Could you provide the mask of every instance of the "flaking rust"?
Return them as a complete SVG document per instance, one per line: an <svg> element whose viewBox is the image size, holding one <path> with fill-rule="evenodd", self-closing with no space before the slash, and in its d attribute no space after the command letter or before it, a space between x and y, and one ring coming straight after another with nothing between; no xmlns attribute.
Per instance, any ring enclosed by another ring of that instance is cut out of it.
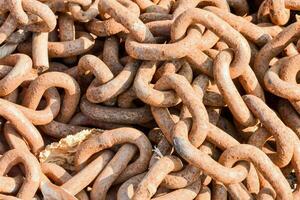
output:
<svg viewBox="0 0 300 200"><path fill-rule="evenodd" d="M0 199L9 200L76 200L221 200L268 199L300 200L300 96L299 81L300 41L299 0L70 0L0 0L0 133Z"/></svg>

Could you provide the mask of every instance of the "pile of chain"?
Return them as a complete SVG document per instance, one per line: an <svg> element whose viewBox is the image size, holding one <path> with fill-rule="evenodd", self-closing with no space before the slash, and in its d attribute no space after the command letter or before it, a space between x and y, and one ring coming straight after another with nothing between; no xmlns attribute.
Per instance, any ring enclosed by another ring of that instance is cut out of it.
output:
<svg viewBox="0 0 300 200"><path fill-rule="evenodd" d="M1 118L0 151L0 199L11 200L19 199L92 200L197 200L300 199L300 76L300 19L297 14L300 7L300 0L0 0L0 114Z"/></svg>

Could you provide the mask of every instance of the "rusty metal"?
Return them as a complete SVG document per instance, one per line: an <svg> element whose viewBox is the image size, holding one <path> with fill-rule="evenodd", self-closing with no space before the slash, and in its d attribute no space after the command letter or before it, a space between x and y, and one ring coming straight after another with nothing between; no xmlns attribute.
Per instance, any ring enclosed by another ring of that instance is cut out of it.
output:
<svg viewBox="0 0 300 200"><path fill-rule="evenodd" d="M59 15L58 19L59 37L60 41L71 41L76 39L75 36L75 29L74 20L72 17L72 15L65 13L63 13ZM68 64L72 64L76 62L77 58L76 56L72 57L66 58L65 57L64 62Z"/></svg>
<svg viewBox="0 0 300 200"><path fill-rule="evenodd" d="M35 194L39 186L39 184L41 177L41 172L38 161L37 160L34 156L26 151L24 152L21 150L14 149L8 151L2 156L0 161L1 165L0 172L1 176L3 176L7 174L13 166L17 164L22 163L25 169L25 175L26 177L24 182L18 192L16 196L17 197L23 199L31 199Z"/></svg>
<svg viewBox="0 0 300 200"><path fill-rule="evenodd" d="M230 51L221 51L218 55L214 61L214 76L221 93L223 94L224 98L224 99L236 120L240 123L245 126L250 126L255 124L256 122L252 114L242 99L240 95L235 87L233 82L230 77L229 66L232 59L232 55Z"/></svg>
<svg viewBox="0 0 300 200"><path fill-rule="evenodd" d="M63 168L55 164L47 163L43 163L41 166L42 171L46 176L55 181L55 183L61 185L60 187L64 189L70 193L74 195L77 194L77 197L81 199L80 196L83 196L85 192L83 189L85 187L102 171L104 167L109 161L112 157L113 153L109 151L105 151L102 153L94 160L82 170L75 175L73 177L66 172ZM90 170L94 170L92 174Z"/></svg>
<svg viewBox="0 0 300 200"><path fill-rule="evenodd" d="M143 180L139 183L137 188L133 197L134 200L143 199L150 199L156 192L157 188L167 174L173 171L177 171L181 169L183 165L180 159L175 157L176 156L166 156L161 158L150 168L148 173L144 176Z"/></svg>
<svg viewBox="0 0 300 200"><path fill-rule="evenodd" d="M7 71L1 80L1 88L0 90L1 96L5 96L14 91L26 78L29 75L32 68L32 60L27 55L21 54L14 54L3 58L0 60L0 64L3 65L14 66L12 70L11 68L8 72ZM11 81L14 81L12 85Z"/></svg>
<svg viewBox="0 0 300 200"><path fill-rule="evenodd" d="M110 187L120 175L126 169L137 150L137 149L134 145L130 144L124 144L105 167L95 180L93 184L93 188L91 191L91 199L93 200L99 199L99 195L101 200L106 198L106 194L108 190ZM115 171L113 172L115 173L111 174L111 170Z"/></svg>
<svg viewBox="0 0 300 200"><path fill-rule="evenodd" d="M111 123L130 124L139 124L146 123L152 120L153 119L149 106L145 106L137 108L123 108L107 106L90 103L86 98L87 97L83 97L80 104L81 112L82 110L83 114L87 115L93 119Z"/></svg>
<svg viewBox="0 0 300 200"><path fill-rule="evenodd" d="M299 69L300 32L299 19L300 1L294 0L67 0L0 0L0 142L0 199L26 199L133 200L152 199L156 200L245 199L299 199L300 193L300 77Z"/></svg>
<svg viewBox="0 0 300 200"><path fill-rule="evenodd" d="M88 127L84 126L75 125L62 123L54 120L49 123L41 126L40 125L40 130L41 128L42 132L54 138L63 138L69 135L72 135L84 130L88 129Z"/></svg>
<svg viewBox="0 0 300 200"><path fill-rule="evenodd" d="M87 89L86 94L88 100L93 103L100 103L111 99L117 96L125 91L129 88L133 81L139 64L138 62L132 59L128 61L128 62L122 70L115 78L111 78L110 80L103 80L103 78L99 79L94 79Z"/></svg>
<svg viewBox="0 0 300 200"><path fill-rule="evenodd" d="M133 176L139 173L144 171L147 166L149 160L151 156L151 145L149 141L145 135L141 132L137 130L130 128L120 128L109 131L103 133L98 136L99 138L95 137L91 138L85 142L81 144L75 158L75 165L78 169L85 162L95 153L103 149L111 147L116 144L129 143L135 144L138 148L140 152L139 158L128 166L122 173L119 178L121 180L126 180L126 178ZM90 148L93 146L98 148ZM102 143L104 145L98 145Z"/></svg>
<svg viewBox="0 0 300 200"><path fill-rule="evenodd" d="M55 87L60 87L65 89L65 93L60 115L58 117L58 121L64 122L68 122L71 118L75 112L80 99L80 89L78 83L70 76L64 73L58 72L49 72L39 76L38 78L32 81L30 85L26 91L23 102L22 101L23 105L27 107L32 109L36 109L43 94L48 88Z"/></svg>
<svg viewBox="0 0 300 200"><path fill-rule="evenodd" d="M44 163L46 164L41 164L41 169L43 174L52 181L56 184L61 185L73 177L63 168L58 165L49 163ZM86 196L88 195L84 192L86 191L80 191L76 197L79 199L82 199L82 196Z"/></svg>
<svg viewBox="0 0 300 200"><path fill-rule="evenodd" d="M295 23L290 25L278 34L274 39L269 42L260 50L255 59L255 62L253 66L253 69L258 79L263 86L263 81L264 75L268 69L271 59L278 55L284 48L299 37L299 31L298 33L299 26L298 28L299 24L298 22ZM275 48L275 47L279 46L279 48Z"/></svg>
<svg viewBox="0 0 300 200"><path fill-rule="evenodd" d="M29 144L33 153L36 154L44 147L44 142L42 137L40 133L24 115L21 111L16 108L13 104L5 100L1 99L0 98L1 109L1 113L2 117L3 117L10 121L18 131L18 133L22 135L26 140ZM22 123L19 122L22 121Z"/></svg>
<svg viewBox="0 0 300 200"><path fill-rule="evenodd" d="M94 46L95 42L94 38L88 33L84 32L80 32L82 33L78 34L78 38L74 40L70 41L58 42L48 42L48 54L50 58L59 58L64 57L62 58L79 55L87 52ZM27 42L26 42L19 44L18 49L19 51L28 54L32 51L32 44Z"/></svg>
<svg viewBox="0 0 300 200"><path fill-rule="evenodd" d="M81 22L87 22L96 17L99 13L98 8L99 0L94 0L93 2L88 5L81 4L83 3L69 1L68 4L68 8L71 13L72 16L77 20ZM86 7L85 8L83 11L82 6ZM87 5L89 7L86 9Z"/></svg>

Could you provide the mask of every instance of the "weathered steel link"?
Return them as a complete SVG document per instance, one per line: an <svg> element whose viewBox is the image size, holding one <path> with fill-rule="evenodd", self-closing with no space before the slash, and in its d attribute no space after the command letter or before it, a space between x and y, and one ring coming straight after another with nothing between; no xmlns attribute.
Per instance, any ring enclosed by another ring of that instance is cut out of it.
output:
<svg viewBox="0 0 300 200"><path fill-rule="evenodd" d="M135 144L139 148L140 154L139 158L128 166L122 173L119 178L121 180L125 180L129 177L133 176L146 170L147 165L151 155L151 145L149 141L145 135L141 132L137 130L130 128L122 128L104 132L97 137L91 138L85 142L81 144L75 158L75 165L79 168L83 163L87 161L87 159L95 153L100 151L106 148L112 147L113 145L125 143L130 143Z"/></svg>
<svg viewBox="0 0 300 200"><path fill-rule="evenodd" d="M110 36L126 30L126 26L124 27L121 22L119 24L113 17L111 18L105 19L102 21L94 18L89 22L85 25L87 25L86 28L92 33L100 37ZM118 3L125 7L130 11L131 11L133 16L139 16L140 12L140 11L137 5L131 1L129 0L118 0ZM101 14L102 10L101 6L99 3L98 5L98 9L100 12ZM100 10L99 8L100 6Z"/></svg>
<svg viewBox="0 0 300 200"><path fill-rule="evenodd" d="M62 58L79 55L87 52L94 46L95 42L94 38L88 33L84 32L81 32L81 33L77 39L71 41L57 42L48 42L48 54L50 58ZM19 51L28 54L32 51L32 47L31 43L26 42L19 44L18 49Z"/></svg>
<svg viewBox="0 0 300 200"><path fill-rule="evenodd" d="M107 65L115 76L119 73L121 72L124 67L120 62L119 59L119 45L118 38L113 36L112 37L108 37L105 41L103 49L103 62L107 64Z"/></svg>
<svg viewBox="0 0 300 200"><path fill-rule="evenodd" d="M0 98L1 113L0 113L2 117L3 117L12 123L17 130L20 135L25 138L29 145L33 153L36 154L40 152L44 146L44 142L42 137L40 133L39 132L25 116L20 110L15 107L13 103L7 101ZM19 122L21 121L22 123Z"/></svg>
<svg viewBox="0 0 300 200"><path fill-rule="evenodd" d="M270 155L270 158L271 156L273 162L280 167L283 167L287 165L290 161L293 154L293 141L292 136L294 133L287 127L286 127L280 119L275 116L277 115L268 108L269 107L264 106L264 103L260 100L254 96L250 95L247 95L243 97L247 105L254 115L259 118L259 119L266 129L270 131L276 139L277 143L280 147L281 148L277 148L278 150L277 154ZM272 118L272 123L271 121Z"/></svg>
<svg viewBox="0 0 300 200"><path fill-rule="evenodd" d="M271 40L271 36L258 26L253 24L254 23L249 22L243 18L230 13L231 12L226 12L216 7L205 7L204 9L212 12L223 19L224 20L241 33L248 39L258 46L262 46L266 44L267 42Z"/></svg>
<svg viewBox="0 0 300 200"><path fill-rule="evenodd" d="M13 66L13 68L10 68L1 79L0 88L0 94L1 96L5 96L9 94L14 91L17 87L21 85L23 81L25 81L29 74L32 68L32 60L27 55L21 54L15 54L2 58L0 61L1 66L5 65L8 66ZM5 69L3 68L2 67L3 70L0 71L2 71ZM13 80L13 84L11 84L12 82Z"/></svg>
<svg viewBox="0 0 300 200"><path fill-rule="evenodd" d="M58 165L51 163L44 163L46 164L41 164L41 169L43 174L52 181L56 184L60 185L72 178L72 177L65 169ZM86 193L84 192L86 191L81 191L75 196L79 199L81 199L88 198Z"/></svg>
<svg viewBox="0 0 300 200"><path fill-rule="evenodd" d="M94 79L87 89L86 94L88 100L93 103L100 103L111 99L117 96L125 91L129 88L133 81L139 64L137 60L132 59L128 61L128 62L122 70L116 77L109 80Z"/></svg>
<svg viewBox="0 0 300 200"><path fill-rule="evenodd" d="M150 199L156 192L157 188L167 174L173 171L177 171L181 169L182 168L182 164L180 159L175 157L176 156L166 156L164 157L163 157L153 165L138 186L133 197L134 200L143 199Z"/></svg>
<svg viewBox="0 0 300 200"><path fill-rule="evenodd" d="M75 36L75 29L74 20L71 15L66 13L63 13L59 15L58 20L59 35L60 41L71 41L76 39ZM66 63L72 63L76 62L76 57L74 56L75 57L65 58L64 61Z"/></svg>
<svg viewBox="0 0 300 200"><path fill-rule="evenodd" d="M297 40L299 38L300 34L298 30L300 29L300 23L296 21L296 23L290 25L284 29L270 41L260 50L255 59L254 65L253 66L253 70L261 84L264 85L263 82L264 76L266 72L269 68L269 64L272 59L276 56L286 47L292 42Z"/></svg>
<svg viewBox="0 0 300 200"><path fill-rule="evenodd" d="M82 112L93 119L105 122L113 123L128 124L139 124L146 123L152 120L153 118L151 114L150 108L148 106L144 106L139 108L121 108L101 105L92 103L87 100L85 96L81 100L80 107Z"/></svg>
<svg viewBox="0 0 300 200"><path fill-rule="evenodd" d="M292 193L286 180L282 174L265 154L257 148L250 145L245 144L241 144L230 148L228 149L221 155L220 162L229 167L233 166L234 162L240 160L251 160L251 161L258 169L268 180L275 189L279 198L286 199L291 199L292 197ZM238 157L232 158L231 154L234 154ZM282 180L280 181L277 180Z"/></svg>
<svg viewBox="0 0 300 200"><path fill-rule="evenodd" d="M76 110L78 104L80 99L80 89L78 83L70 76L60 72L49 72L41 75L31 83L29 87L26 91L23 102L22 101L23 105L27 107L32 109L36 109L43 94L48 88L55 87L60 87L65 89L65 93L64 98L61 109L60 114L58 117L58 121L63 122L68 122L71 118Z"/></svg>
<svg viewBox="0 0 300 200"><path fill-rule="evenodd" d="M139 43L129 36L126 41L126 49L130 56L137 59L148 60L167 60L178 59L184 57L190 53L190 50L195 48L200 45L201 38L201 34L197 29L191 28L191 29L186 32L188 32L186 36L180 40L173 43L163 44ZM176 49L176 51L173 50ZM196 42L199 41L198 43Z"/></svg>
<svg viewBox="0 0 300 200"><path fill-rule="evenodd" d="M256 121L244 102L241 97L237 90L235 88L234 84L231 79L229 69L230 63L233 57L232 53L229 51L221 51L218 55L214 61L214 75L217 85L224 97L224 99L236 120L244 126L249 126L253 125L257 122Z"/></svg>
<svg viewBox="0 0 300 200"><path fill-rule="evenodd" d="M135 78L133 87L136 94L139 99L140 99L144 102L153 106L162 107L166 107L173 106L179 103L179 99L173 91L162 91L162 92L151 87L149 84L155 74L156 69L158 63L154 61L150 61L148 62L144 62L140 67ZM176 68L176 63L175 66Z"/></svg>
<svg viewBox="0 0 300 200"><path fill-rule="evenodd" d="M282 100L278 103L278 110L279 114L281 117L284 123L294 131L298 136L299 137L300 132L299 128L300 118L297 112L296 111L288 101Z"/></svg>
<svg viewBox="0 0 300 200"><path fill-rule="evenodd" d="M50 32L55 28L56 24L56 18L54 14L49 7L36 0L22 0L22 5L24 10L35 15L39 17L39 18L43 20L41 21L37 18L34 16L32 16L32 22L29 21L28 26L27 23L24 27L25 30L36 32Z"/></svg>
<svg viewBox="0 0 300 200"><path fill-rule="evenodd" d="M47 46L48 48L48 34L47 32L45 33L35 33L33 34L32 43L32 51L33 67L39 71L40 72L46 71L49 67L48 54Z"/></svg>
<svg viewBox="0 0 300 200"><path fill-rule="evenodd" d="M99 5L104 12L108 12L115 20L125 26L138 41L143 42L150 42L154 41L154 38L152 34L149 29L148 29L144 23L125 7L117 1L115 0L100 0Z"/></svg>
<svg viewBox="0 0 300 200"><path fill-rule="evenodd" d="M71 175L66 174L67 172L61 167L57 165L49 163L43 163L41 167L44 174L55 181L58 184L62 186L60 187L66 190L70 193L74 195L77 194L77 196L84 192L83 188L90 184L93 179L103 170L105 166L113 156L113 153L109 151L103 151L97 158L90 163L82 170L72 177ZM93 171L92 173L90 172Z"/></svg>
<svg viewBox="0 0 300 200"><path fill-rule="evenodd" d="M235 58L231 65L231 77L234 78L242 74L246 66L246 64L250 62L250 48L245 38L240 35L240 33L233 29L231 26L221 19L220 19L215 15L207 11L200 9L191 9L186 11L175 20L173 26L171 33L172 38L175 40L182 38L185 32L190 25L196 22L204 24L207 28L211 29L224 41L234 50L235 54Z"/></svg>
<svg viewBox="0 0 300 200"><path fill-rule="evenodd" d="M126 168L133 157L137 150L137 149L134 145L130 144L124 144L118 151L115 155L95 180L93 184L93 188L91 191L91 199L99 199L99 195L101 200L106 198L106 194L108 190L113 183ZM110 170L114 170L114 174L112 175Z"/></svg>
<svg viewBox="0 0 300 200"><path fill-rule="evenodd" d="M5 175L10 171L13 166L22 163L25 169L24 170L26 178L25 178L24 182L18 192L16 196L17 197L21 199L32 199L39 186L40 181L41 177L41 172L38 161L37 160L33 155L26 151L24 152L21 150L14 149L6 152L0 159L0 165L1 163L0 172L1 176Z"/></svg>
<svg viewBox="0 0 300 200"><path fill-rule="evenodd" d="M88 8L83 10L81 6L87 7L81 3L81 4L69 1L68 4L68 8L71 13L72 16L77 20L81 22L87 22L96 17L99 13L98 8L99 0L94 0L90 5L89 3Z"/></svg>
<svg viewBox="0 0 300 200"><path fill-rule="evenodd" d="M176 91L177 94L182 98L183 104L187 107L191 114L193 119L193 124L189 138L192 144L198 147L202 144L207 134L208 130L208 116L204 106L202 103L196 100L198 96L193 94L193 88L189 85L187 80L182 76L174 74L169 75L165 75L155 84L155 88L162 90L165 90L171 88ZM171 136L166 136L167 138L171 138Z"/></svg>
<svg viewBox="0 0 300 200"><path fill-rule="evenodd" d="M56 19L54 14L48 6L38 1L34 0L11 0L7 3L5 0L0 1L1 13L6 13L4 12L10 11L10 13L5 21L5 23L1 26L0 31L0 43L7 39L7 37L11 35L15 29L17 29L19 24L23 28L29 31L38 32L50 32L55 28L56 24ZM25 11L29 12L32 16L30 18ZM44 21L37 21L37 16Z"/></svg>
<svg viewBox="0 0 300 200"><path fill-rule="evenodd" d="M71 0L0 0L0 199L25 200L53 199L58 200L117 200L201 200L282 199L287 200L300 199L300 77L299 69L300 35L300 0Z"/></svg>
<svg viewBox="0 0 300 200"><path fill-rule="evenodd" d="M287 23L290 17L290 12L289 10L285 8L285 0L273 1L275 0L269 0L270 16L271 21L275 24L279 25L283 25Z"/></svg>
<svg viewBox="0 0 300 200"><path fill-rule="evenodd" d="M54 138L63 138L69 135L73 135L81 131L89 129L87 128L89 127L75 125L67 124L55 121L53 121L48 124L40 126L40 128L42 131L44 133Z"/></svg>
<svg viewBox="0 0 300 200"><path fill-rule="evenodd" d="M96 127L102 129L109 130L122 127L124 126L123 124L111 123L109 123L97 120L92 119L89 117L80 112L80 113L75 114L71 120L70 120L69 124L71 125L82 126L91 127Z"/></svg>
<svg viewBox="0 0 300 200"><path fill-rule="evenodd" d="M288 80L288 75L283 75L284 79L282 80L279 75L280 71L281 73L282 66L288 65L292 65L293 62L297 61L298 57L299 56L293 57L290 60L288 57L284 58L281 59L271 66L266 73L264 77L264 79L265 87L272 93L283 98L284 98L288 99L292 101L296 101L300 99L298 95L299 89L298 85L295 84L296 80L293 80L294 79L297 78L294 76L292 80L292 76L291 78L290 76ZM293 81L292 84L289 82ZM296 70L298 69L293 69Z"/></svg>
<svg viewBox="0 0 300 200"><path fill-rule="evenodd" d="M199 168L204 170L206 174L219 181L226 184L238 183L246 177L249 169L249 165L240 165L233 168L227 168L218 163L206 154L200 151L196 148L189 142L187 137L188 135L188 131L187 122L183 121L179 121L174 127L173 132L174 130L173 140L174 146L177 152L186 160L190 163ZM210 168L210 166L214 166L214 169ZM199 160L197 160L201 158L202 162Z"/></svg>
<svg viewBox="0 0 300 200"><path fill-rule="evenodd" d="M12 15L8 15L8 16L2 25L1 24L0 31L0 44L1 44L15 31L17 27L17 23L13 17Z"/></svg>

